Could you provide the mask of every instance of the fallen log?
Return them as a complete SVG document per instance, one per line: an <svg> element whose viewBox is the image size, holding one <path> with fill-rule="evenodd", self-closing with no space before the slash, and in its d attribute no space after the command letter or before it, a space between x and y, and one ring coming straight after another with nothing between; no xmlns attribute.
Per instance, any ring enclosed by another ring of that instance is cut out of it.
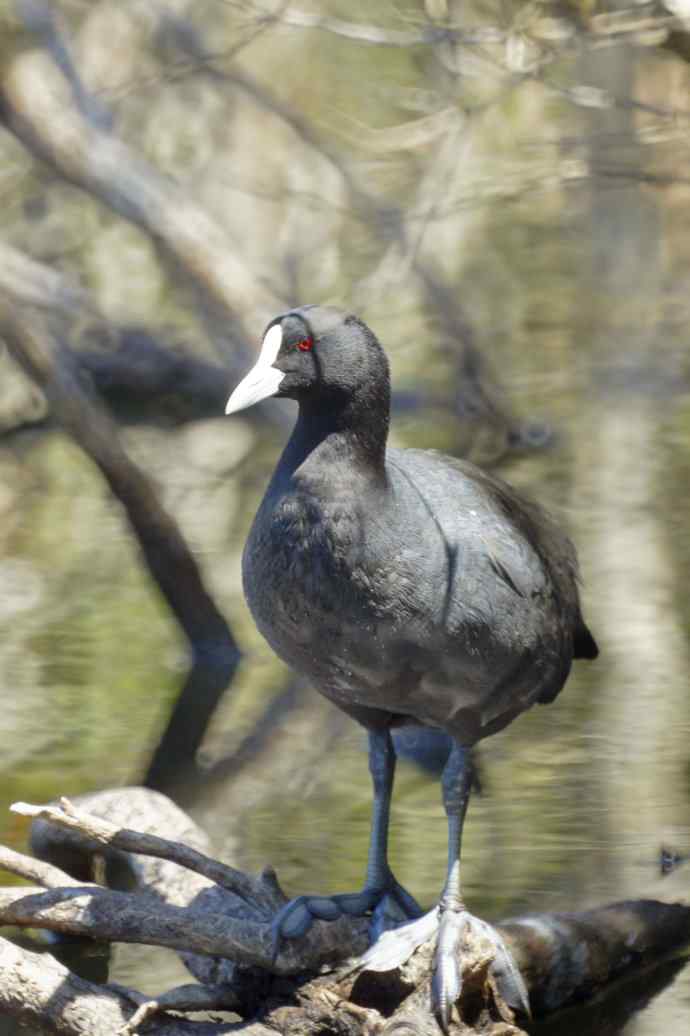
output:
<svg viewBox="0 0 690 1036"><path fill-rule="evenodd" d="M31 839L35 859L2 849L0 864L44 887L4 889L0 897L0 922L100 940L151 943L176 949L200 985L183 986L149 1002L138 991L87 983L50 959L2 942L0 946L0 1012L54 1033L131 1034L142 1025L155 1036L213 1036L233 1032L246 1036L328 1034L363 1036L370 1033L437 1035L436 1023L429 1011L429 978L433 941L423 944L405 961L385 972L365 971L356 961L368 943L366 920L341 918L334 923L317 922L304 939L284 946L274 963L271 958L271 918L286 899L271 869L254 878L211 857L205 834L165 796L140 787L82 796L76 807L64 799L55 807L16 805L14 811L34 817ZM544 1032L584 1004L611 994L632 1007L662 988L685 962L690 946L690 906L638 899L577 913L533 913L497 924L523 974L529 991L534 1020L514 1018L493 987L486 948L466 945L463 952L464 986L453 1033L516 1036L524 1032ZM166 1011L202 1008L230 1011L227 1021L210 1022L174 1019ZM98 861L115 888L105 888L83 879Z"/></svg>

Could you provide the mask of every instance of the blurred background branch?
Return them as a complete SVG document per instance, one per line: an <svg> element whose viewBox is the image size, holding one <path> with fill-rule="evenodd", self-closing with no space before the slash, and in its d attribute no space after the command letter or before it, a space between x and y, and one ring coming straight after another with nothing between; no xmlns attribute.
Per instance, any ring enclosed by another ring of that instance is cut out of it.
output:
<svg viewBox="0 0 690 1036"><path fill-rule="evenodd" d="M115 498L122 504L140 547L145 564L188 640L193 663L170 721L151 762L146 780L149 785L170 788L177 784L179 794L194 777L196 754L219 698L232 679L239 660L239 651L226 621L204 587L198 567L175 522L160 505L148 478L129 458L120 445L117 432L109 417L80 384L79 369L68 350L57 341L37 313L16 309L7 304L0 309L0 332L18 362L42 388L62 425L99 468Z"/></svg>
<svg viewBox="0 0 690 1036"><path fill-rule="evenodd" d="M282 670L253 629L240 592L240 553L248 524L291 419L287 407L221 422L224 397L252 356L266 321L297 302L332 302L358 312L377 330L393 361L395 441L451 451L497 467L563 514L580 548L587 603L604 648L598 671L576 677L554 711L534 712L483 748L486 795L472 807L465 881L477 911L500 916L535 905L564 910L624 895L673 895L651 887L662 843L682 860L690 847L688 759L690 386L688 11L682 4L468 3L463 0L260 2L159 0L0 0L0 305L6 351L0 355L0 678L5 694L0 811L12 798L39 801L138 779L173 789L217 835L223 857L250 871L272 858L293 891L354 887L365 850L369 790L359 732ZM446 746L408 731L392 845L399 876L424 900L435 896L443 853L441 809L421 770L439 768ZM684 976L637 1024L641 1034L674 1031L688 1016ZM169 959L122 954L112 974L171 986ZM3 840L20 849L24 833L5 820ZM591 1017L572 1030L598 1032Z"/></svg>

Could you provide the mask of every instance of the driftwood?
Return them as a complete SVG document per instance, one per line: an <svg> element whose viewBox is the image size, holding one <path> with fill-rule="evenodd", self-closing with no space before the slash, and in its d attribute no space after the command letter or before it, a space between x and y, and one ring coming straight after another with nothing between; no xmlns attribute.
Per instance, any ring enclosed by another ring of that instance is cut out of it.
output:
<svg viewBox="0 0 690 1036"><path fill-rule="evenodd" d="M83 796L77 808L64 799L58 806L14 805L14 811L34 817L32 844L39 860L0 848L0 865L34 882L33 887L0 890L0 923L46 930L93 940L148 943L176 949L199 984L171 989L155 1001L148 1001L138 991L115 985L97 986L78 977L50 958L0 940L0 1012L46 1031L72 1036L86 1032L100 1036L130 1034L142 1026L155 1035L240 1033L244 1036L317 1033L359 1036L374 1033L438 1034L428 1006L432 944L423 945L394 972L362 972L355 960L367 945L366 920L342 918L335 923L317 922L303 940L282 946L275 963L271 958L271 919L286 899L271 869L254 878L209 856L205 834L163 795L140 787ZM536 1022L563 1017L563 1011L634 977L636 991L628 997L635 1006L649 986L651 995L675 973L690 942L690 907L643 900L616 904L577 914L535 914L498 924L525 977ZM464 986L454 1033L517 1036L524 1031L492 993L485 947L473 945L463 950ZM185 1021L168 1015L167 1010L222 1010L225 1021ZM114 889L73 878L63 868L83 875L99 861Z"/></svg>

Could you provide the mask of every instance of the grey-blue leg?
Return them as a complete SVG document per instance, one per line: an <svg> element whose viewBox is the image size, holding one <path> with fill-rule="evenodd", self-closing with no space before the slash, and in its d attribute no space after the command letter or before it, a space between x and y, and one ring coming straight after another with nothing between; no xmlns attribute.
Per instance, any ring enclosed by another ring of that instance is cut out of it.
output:
<svg viewBox="0 0 690 1036"><path fill-rule="evenodd" d="M494 961L491 970L501 995L509 1005L529 1013L528 995L521 976L498 932L466 911L461 892L460 863L462 832L472 784L472 767L468 750L455 742L442 776L443 801L448 821L448 863L446 880L439 906L440 918L432 981L432 1002L434 1011L444 1032L448 1032L452 1009L460 994L462 983L459 959L464 934L469 929L490 943L494 952Z"/></svg>
<svg viewBox="0 0 690 1036"><path fill-rule="evenodd" d="M329 896L300 896L286 904L279 912L274 921L274 951L277 956L281 938L298 938L308 931L314 919L333 920L342 915L361 916L373 910L371 933L374 940L385 928L422 915L417 903L395 879L388 864L387 849L390 808L396 761L395 752L390 733L386 730L369 732L369 765L374 791L372 820L365 885L361 892Z"/></svg>
<svg viewBox="0 0 690 1036"><path fill-rule="evenodd" d="M459 966L459 952L463 929L464 904L462 900L460 878L460 861L462 834L472 782L472 770L467 750L455 742L442 775L442 788L443 802L448 822L448 859L445 885L439 905L440 919L432 981L432 998L434 1010L444 1031L448 1030L452 1008L460 994L462 981Z"/></svg>
<svg viewBox="0 0 690 1036"><path fill-rule="evenodd" d="M443 801L448 820L448 861L446 881L438 906L420 918L385 933L359 960L361 970L389 971L398 967L409 958L416 948L436 935L436 947L432 978L432 1007L442 1029L448 1033L453 1006L460 995L462 985L461 968L462 946L466 935L489 944L493 955L490 971L496 991L509 1007L529 1015L529 999L524 982L499 932L483 921L467 913L462 896L460 874L460 857L462 833L473 777L469 750L455 742L442 776Z"/></svg>
<svg viewBox="0 0 690 1036"><path fill-rule="evenodd" d="M369 732L369 765L374 791L372 818L365 885L365 890L373 890L377 897L371 928L372 942L385 930L402 922L421 916L422 911L414 898L397 882L389 866L387 854L390 809L396 762L396 756L390 733L386 730Z"/></svg>

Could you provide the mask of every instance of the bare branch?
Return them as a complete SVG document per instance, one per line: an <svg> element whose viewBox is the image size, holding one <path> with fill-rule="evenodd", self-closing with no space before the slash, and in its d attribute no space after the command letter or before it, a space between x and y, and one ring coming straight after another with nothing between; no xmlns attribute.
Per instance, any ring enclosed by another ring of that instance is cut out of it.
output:
<svg viewBox="0 0 690 1036"><path fill-rule="evenodd" d="M453 39L458 34L454 30L439 26L430 25L410 30L386 29L372 25L362 24L303 11L289 9L280 15L280 24L302 28L313 28L363 43L393 47L405 47L434 44L446 39Z"/></svg>
<svg viewBox="0 0 690 1036"><path fill-rule="evenodd" d="M127 998L77 978L50 956L23 950L0 937L0 1015L14 1019L40 1032L57 1033L61 1036L84 1036L86 1029L83 1023L79 1024L78 1016L93 1022L92 1032L115 1035L126 1022L135 1006Z"/></svg>
<svg viewBox="0 0 690 1036"><path fill-rule="evenodd" d="M150 896L137 895L85 885L46 890L39 888L0 888L0 924L39 928L104 941L164 946L182 952L224 958L244 967L258 967L270 973L291 975L342 959L343 954L363 952L367 944L367 921L346 919L315 924L311 932L297 945L285 941L275 962L273 958L273 936L271 924L229 914L216 902L213 911L195 903L185 907L177 907Z"/></svg>
<svg viewBox="0 0 690 1036"><path fill-rule="evenodd" d="M17 9L26 27L41 39L47 51L69 84L74 102L84 117L95 125L99 125L106 131L112 127L112 120L109 113L99 100L94 97L86 90L73 60L64 25L61 17L54 7L40 0L18 0Z"/></svg>
<svg viewBox="0 0 690 1036"><path fill-rule="evenodd" d="M199 571L175 523L160 505L146 476L128 458L120 444L115 426L93 399L87 396L80 382L71 357L52 337L38 315L4 306L0 310L0 329L15 357L46 393L59 419L101 470L117 498L122 502L137 533L147 561L170 605L193 644L206 642L208 651L210 637L219 641L212 649L218 654L223 643L231 656L238 653L224 620L203 587Z"/></svg>
<svg viewBox="0 0 690 1036"><path fill-rule="evenodd" d="M48 163L70 182L88 191L126 219L139 226L161 243L186 273L225 314L238 332L242 328L237 313L255 309L266 319L274 309L274 302L261 283L238 257L237 248L213 219L170 179L164 177L115 136L88 121L73 103L64 79L46 55L39 52L29 52L18 57L9 66L0 85L7 125L31 152Z"/></svg>
<svg viewBox="0 0 690 1036"><path fill-rule="evenodd" d="M59 868L49 863L16 852L7 847L0 845L0 868L19 876L35 882L46 888L57 888L80 885L82 883L76 881Z"/></svg>
<svg viewBox="0 0 690 1036"><path fill-rule="evenodd" d="M129 1021L121 1030L120 1036L135 1036L138 1028L155 1016L166 1010L187 1011L197 1011L223 1008L227 1010L239 1006L238 998L225 986L211 988L196 984L189 984L169 990L157 997L142 1002Z"/></svg>
<svg viewBox="0 0 690 1036"><path fill-rule="evenodd" d="M393 29L348 21L342 19L289 8L276 15L256 8L257 19L268 23L273 22L297 28L316 29L365 44L390 47L407 47L433 45L448 40L470 44L502 42L506 34L498 28L484 26L471 30L462 30L449 26L436 25L429 23L413 29Z"/></svg>
<svg viewBox="0 0 690 1036"><path fill-rule="evenodd" d="M76 280L0 241L0 292L16 303L33 305L42 310L74 318L90 317L87 336L82 335L80 345L96 337L109 348L79 349L77 361L121 425L142 420L179 424L195 419L221 414L232 383L232 364L220 365L198 357L192 352L168 343L169 331L135 325L114 326L100 311L92 296ZM26 421L35 422L35 413L15 414L4 430L11 431Z"/></svg>
<svg viewBox="0 0 690 1036"><path fill-rule="evenodd" d="M118 1036L144 999L139 992L115 985L101 986L77 977L48 954L38 954L20 948L0 937L0 1016L13 1019L37 1032L60 1036ZM275 1031L257 1023L238 1028L235 1023L187 1021L167 1014L149 1020L146 1031L149 1036L227 1036L231 1031L244 1036L275 1036ZM174 1003L164 1003L163 1007L176 1007Z"/></svg>
<svg viewBox="0 0 690 1036"><path fill-rule="evenodd" d="M0 290L10 295L20 302L28 303L44 308L72 313L78 309L95 312L95 308L87 292L76 282L45 264L37 262L7 244L0 242Z"/></svg>
<svg viewBox="0 0 690 1036"><path fill-rule="evenodd" d="M46 820L72 831L76 831L106 846L124 851L156 857L168 860L206 877L211 881L241 897L245 901L266 907L269 911L273 911L285 901L276 902L275 894L264 891L265 885L235 868L220 862L193 848L158 836L120 828L106 820L77 809L67 798L61 798L59 806L45 805L34 805L18 802L10 807L11 811L20 815Z"/></svg>
<svg viewBox="0 0 690 1036"><path fill-rule="evenodd" d="M23 927L41 927L52 931L101 940L164 946L177 950L224 957L242 964L271 970L272 962L270 925L244 919L207 916L191 907L179 908L152 898L105 889L95 886L73 885L68 888L45 890L38 888L0 888L0 923ZM292 970L299 965L294 953L288 953L277 963L276 970Z"/></svg>

